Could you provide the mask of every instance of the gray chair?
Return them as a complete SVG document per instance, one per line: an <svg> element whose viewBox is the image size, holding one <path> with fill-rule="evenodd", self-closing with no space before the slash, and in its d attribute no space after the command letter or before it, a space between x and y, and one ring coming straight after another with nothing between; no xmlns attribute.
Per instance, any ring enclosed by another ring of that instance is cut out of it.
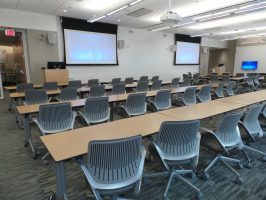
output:
<svg viewBox="0 0 266 200"><path fill-rule="evenodd" d="M105 90L105 86L103 85L96 85L98 86L93 86L90 88L89 95L88 97L91 98L104 96L106 95Z"/></svg>
<svg viewBox="0 0 266 200"><path fill-rule="evenodd" d="M45 82L43 85L43 89L48 90L46 91L53 90L58 90L58 86L57 82Z"/></svg>
<svg viewBox="0 0 266 200"><path fill-rule="evenodd" d="M198 131L199 125L200 124L199 120L194 120L192 121L175 121L163 122L158 133L157 141L155 142L152 136L148 136L152 143L149 147L149 151L154 158L163 165L166 171L160 172L154 174L150 174L144 175L144 179L154 178L159 177L169 177L168 181L167 186L164 193L164 198L165 200L169 199L167 195L174 177L176 178L184 184L192 189L196 192L198 199L203 199L203 196L199 189L193 185L182 176L185 174L191 174L192 178L196 176L193 170L197 167L199 155L200 139L201 137ZM190 167L188 169L184 170L184 166Z"/></svg>
<svg viewBox="0 0 266 200"><path fill-rule="evenodd" d="M265 129L266 127L266 107L264 103L264 106L259 116L259 122L261 126L262 129Z"/></svg>
<svg viewBox="0 0 266 200"><path fill-rule="evenodd" d="M227 162L231 162L237 164L237 168L244 168L240 161L229 157L229 151L237 149L243 151L243 145L238 127L238 123L240 119L243 112L239 112L237 113L229 113L224 116L217 128L215 132L202 127L200 129L204 130L201 134L201 144L216 153L215 157L212 161L204 171L204 179L209 179L209 171L218 161L222 164L234 174L236 175L236 183L241 184L244 182L240 176Z"/></svg>
<svg viewBox="0 0 266 200"><path fill-rule="evenodd" d="M183 97L178 97L178 101L173 104L176 104L178 106L185 106L183 105L187 106L190 105L195 104L197 103L196 99L196 95L197 87L191 87L187 88L182 96Z"/></svg>
<svg viewBox="0 0 266 200"><path fill-rule="evenodd" d="M211 75L210 78L210 83L213 84L218 84L219 82L219 77L216 75Z"/></svg>
<svg viewBox="0 0 266 200"><path fill-rule="evenodd" d="M191 79L190 78L186 78L185 80L184 78L182 85L181 83L182 87L186 87L190 86L191 82Z"/></svg>
<svg viewBox="0 0 266 200"><path fill-rule="evenodd" d="M121 194L132 193L136 197L140 190L142 178L143 173L144 163L146 152L145 147L141 143L141 135L137 135L132 137L120 139L112 140L107 140L93 141L89 142L88 146L87 161L87 166L85 165L85 161L81 158L77 159L78 166L80 166L84 173L92 191L97 200L103 200L107 196L114 200L122 198L117 197Z"/></svg>
<svg viewBox="0 0 266 200"><path fill-rule="evenodd" d="M79 111L78 112L84 119L88 125L93 124L109 121L110 117L110 113L109 102L108 104L109 97L98 97L100 98L96 98L86 99L85 103L84 110L83 112Z"/></svg>
<svg viewBox="0 0 266 200"><path fill-rule="evenodd" d="M244 75L244 73L236 73L236 77L243 77Z"/></svg>
<svg viewBox="0 0 266 200"><path fill-rule="evenodd" d="M77 89L82 87L81 80L71 80L73 81L69 81L69 83L68 87L71 88L77 88Z"/></svg>
<svg viewBox="0 0 266 200"><path fill-rule="evenodd" d="M190 78L188 74L183 74L183 82L185 79L189 79Z"/></svg>
<svg viewBox="0 0 266 200"><path fill-rule="evenodd" d="M153 76L151 80L151 82L159 81L159 76Z"/></svg>
<svg viewBox="0 0 266 200"><path fill-rule="evenodd" d="M111 82L111 86L112 85L116 84L121 83L121 78L113 78Z"/></svg>
<svg viewBox="0 0 266 200"><path fill-rule="evenodd" d="M99 85L99 79L89 79L88 82L87 87L90 87Z"/></svg>
<svg viewBox="0 0 266 200"><path fill-rule="evenodd" d="M149 81L148 78L148 76L141 76L139 80L139 82L145 82Z"/></svg>
<svg viewBox="0 0 266 200"><path fill-rule="evenodd" d="M171 84L171 88L178 88L179 86L179 84L180 78L173 78Z"/></svg>
<svg viewBox="0 0 266 200"><path fill-rule="evenodd" d="M190 78L192 77L192 73L190 72L188 72L189 79Z"/></svg>
<svg viewBox="0 0 266 200"><path fill-rule="evenodd" d="M156 80L158 81L153 81L151 88L151 90L161 90L162 89L161 84L162 86L162 80Z"/></svg>
<svg viewBox="0 0 266 200"><path fill-rule="evenodd" d="M258 74L254 76L254 85L256 89L260 88L259 76L260 78L259 74Z"/></svg>
<svg viewBox="0 0 266 200"><path fill-rule="evenodd" d="M27 105L40 104L49 103L48 97L46 92L47 91L43 89L40 89L36 90L26 90L25 93L25 99L24 104Z"/></svg>
<svg viewBox="0 0 266 200"><path fill-rule="evenodd" d="M199 83L201 80L200 76L198 74L194 74L192 82L194 85L200 84Z"/></svg>
<svg viewBox="0 0 266 200"><path fill-rule="evenodd" d="M202 87L198 93L198 94L197 96L200 102L206 102L211 100L211 93L212 85L205 85L207 86L202 86Z"/></svg>
<svg viewBox="0 0 266 200"><path fill-rule="evenodd" d="M143 82L138 82L137 87L133 90L136 92L146 92L150 89L148 89L149 83L148 81L141 81Z"/></svg>
<svg viewBox="0 0 266 200"><path fill-rule="evenodd" d="M138 93L136 94L129 94L126 101L125 106L121 105L119 105L117 106L119 115L120 113L121 115L124 110L125 112L127 117L129 117L141 115L146 114L146 109L147 111L146 104L146 93Z"/></svg>
<svg viewBox="0 0 266 200"><path fill-rule="evenodd" d="M230 76L222 76L222 82L225 83L225 84L230 82Z"/></svg>
<svg viewBox="0 0 266 200"><path fill-rule="evenodd" d="M214 94L215 94L217 98L224 98L223 87L224 89L224 83L220 83L216 89L214 90Z"/></svg>
<svg viewBox="0 0 266 200"><path fill-rule="evenodd" d="M18 84L17 87L17 92L20 93L25 92L27 90L33 90L34 88L33 83L20 83L22 84Z"/></svg>
<svg viewBox="0 0 266 200"><path fill-rule="evenodd" d="M77 92L77 88L64 88L60 91L59 100L60 101L64 101L77 100L78 98Z"/></svg>
<svg viewBox="0 0 266 200"><path fill-rule="evenodd" d="M167 90L162 90L158 91L154 99L154 101L148 101L150 105L152 110L153 110L154 107L156 111L164 110L172 108L171 107L171 89Z"/></svg>
<svg viewBox="0 0 266 200"><path fill-rule="evenodd" d="M260 138L263 137L264 134L262 129L260 125L260 123L258 119L261 112L264 106L263 104L259 104L261 105L252 106L254 107L250 108L246 115L242 117L241 121L239 123L239 127L242 139L243 140L247 143L243 146L244 150L246 150L254 152L259 154L262 155L262 160L265 161L266 161L266 153L263 152L250 147L249 144L254 143L256 138ZM249 161L246 163L247 167L251 168L252 166L251 162L248 156L246 154L246 159Z"/></svg>
<svg viewBox="0 0 266 200"><path fill-rule="evenodd" d="M246 79L246 83L244 92L251 91L253 91L255 89L254 80L254 76L251 75L247 77L249 78Z"/></svg>
<svg viewBox="0 0 266 200"><path fill-rule="evenodd" d="M133 77L129 77L125 79L125 84L133 84L134 78Z"/></svg>
<svg viewBox="0 0 266 200"><path fill-rule="evenodd" d="M234 92L233 89L235 85L235 83L236 82L233 81L229 82L229 83L225 88L225 90L224 90L228 97L229 96L234 96Z"/></svg>
<svg viewBox="0 0 266 200"><path fill-rule="evenodd" d="M229 75L229 73L228 72L224 72L224 73L221 74L223 75Z"/></svg>
<svg viewBox="0 0 266 200"><path fill-rule="evenodd" d="M62 103L50 104L40 105L39 110L39 114L38 119L34 116L32 119L37 125L41 131L41 132L43 136L56 133L61 132L68 130L73 129L76 115L76 111L72 111L71 103L69 102L65 102L67 103ZM49 155L49 151L42 159L45 165L46 163L47 165L47 160L44 159Z"/></svg>
<svg viewBox="0 0 266 200"><path fill-rule="evenodd" d="M126 90L125 83L120 83L118 84L114 84L112 90L112 95L114 95L125 94L126 92Z"/></svg>
<svg viewBox="0 0 266 200"><path fill-rule="evenodd" d="M218 75L218 73L216 72L212 72L209 74L214 75Z"/></svg>

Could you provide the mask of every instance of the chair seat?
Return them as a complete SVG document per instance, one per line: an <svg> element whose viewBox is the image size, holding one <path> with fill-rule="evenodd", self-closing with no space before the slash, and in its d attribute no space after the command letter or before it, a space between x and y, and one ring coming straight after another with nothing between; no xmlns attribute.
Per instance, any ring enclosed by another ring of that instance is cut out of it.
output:
<svg viewBox="0 0 266 200"><path fill-rule="evenodd" d="M208 148L209 149L214 151L220 153L224 152L224 150L220 143L219 142L213 134L207 132L203 132L202 134L201 132L201 140L200 144Z"/></svg>

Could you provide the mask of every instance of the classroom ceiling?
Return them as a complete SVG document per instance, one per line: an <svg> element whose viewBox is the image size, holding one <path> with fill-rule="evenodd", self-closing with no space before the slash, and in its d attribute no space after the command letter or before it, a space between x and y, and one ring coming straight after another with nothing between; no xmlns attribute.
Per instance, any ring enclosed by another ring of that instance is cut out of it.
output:
<svg viewBox="0 0 266 200"><path fill-rule="evenodd" d="M244 37L254 37L260 35L266 35L266 0L179 0L171 0L171 11L178 13L183 18L178 24L168 24L160 22L160 16L169 10L169 0L141 0L133 5L129 5L137 0L0 0L0 8L12 9L31 12L89 20L93 20L102 16L107 16L97 21L102 22L116 24L123 26L148 30L151 31L159 31L169 33L177 33L195 36L199 35L203 37L219 39L228 39ZM110 15L107 14L125 6L125 8Z"/></svg>

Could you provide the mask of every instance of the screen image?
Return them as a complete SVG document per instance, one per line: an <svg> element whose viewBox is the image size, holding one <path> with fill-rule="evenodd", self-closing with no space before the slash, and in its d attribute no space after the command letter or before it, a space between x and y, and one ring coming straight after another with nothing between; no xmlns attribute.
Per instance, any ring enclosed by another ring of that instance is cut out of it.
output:
<svg viewBox="0 0 266 200"><path fill-rule="evenodd" d="M242 70L256 70L257 69L258 61L243 61L242 64Z"/></svg>
<svg viewBox="0 0 266 200"><path fill-rule="evenodd" d="M116 34L99 33L73 30L68 29L64 29L65 45L66 64L85 64L83 65L90 64L108 64L112 65L117 64L117 56L116 45L117 43L116 38Z"/></svg>
<svg viewBox="0 0 266 200"><path fill-rule="evenodd" d="M175 60L175 64L179 65L182 64L199 64L199 60L200 44L198 43L180 42L178 41L176 42L177 48Z"/></svg>

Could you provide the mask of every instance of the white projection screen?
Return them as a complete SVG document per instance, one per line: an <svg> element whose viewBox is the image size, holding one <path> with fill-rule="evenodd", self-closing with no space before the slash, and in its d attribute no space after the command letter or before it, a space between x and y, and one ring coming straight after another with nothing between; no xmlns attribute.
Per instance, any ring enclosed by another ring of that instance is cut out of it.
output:
<svg viewBox="0 0 266 200"><path fill-rule="evenodd" d="M175 60L175 64L178 65L183 65L181 64L190 65L196 64L195 65L199 64L199 58L200 48L200 44L198 43L180 42L178 41L176 42L177 48Z"/></svg>
<svg viewBox="0 0 266 200"><path fill-rule="evenodd" d="M80 65L99 65L103 64L112 65L117 65L116 35L114 34L101 33L81 31L76 30L64 29L65 45L66 64L75 65L75 64Z"/></svg>

